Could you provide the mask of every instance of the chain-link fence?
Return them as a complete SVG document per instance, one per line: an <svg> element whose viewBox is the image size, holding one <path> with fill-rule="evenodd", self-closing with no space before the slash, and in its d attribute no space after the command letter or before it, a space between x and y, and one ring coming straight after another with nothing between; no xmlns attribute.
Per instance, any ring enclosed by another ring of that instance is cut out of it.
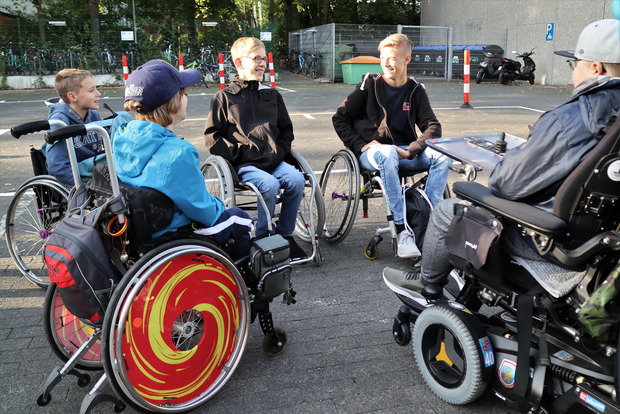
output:
<svg viewBox="0 0 620 414"><path fill-rule="evenodd" d="M409 75L422 75L446 77L451 76L452 54L451 30L447 27L435 27L388 25L369 25L339 24L335 23L301 30L289 33L289 48L288 61L296 63L291 67L300 66L294 61L307 59L318 54L320 58L320 76L336 82L344 80L341 62L357 56L370 56L379 57L378 45L388 35L395 33L403 33L407 35L414 45L412 52L412 63L408 66Z"/></svg>
<svg viewBox="0 0 620 414"><path fill-rule="evenodd" d="M129 71L150 59L163 59L177 66L179 53L183 55L186 68L194 62L217 63L217 54L221 52L228 55L233 41L242 36L254 36L263 40L268 51L273 52L276 59L280 36L277 23L267 24L260 27L245 27L240 31L239 26L224 22L216 24L199 20L157 19L137 17L135 29L131 19L97 19L93 33L93 23L87 19L75 19L63 21L29 19L21 17L0 20L0 71L4 75L40 75L51 74L68 67L87 69L95 73L122 73L122 55L127 56Z"/></svg>

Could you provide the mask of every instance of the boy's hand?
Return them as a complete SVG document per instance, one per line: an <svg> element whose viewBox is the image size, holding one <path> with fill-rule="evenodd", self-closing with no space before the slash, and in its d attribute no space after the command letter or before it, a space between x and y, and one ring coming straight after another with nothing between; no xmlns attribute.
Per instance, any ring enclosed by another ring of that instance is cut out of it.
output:
<svg viewBox="0 0 620 414"><path fill-rule="evenodd" d="M400 147L394 145L394 147L396 150L399 157L399 159L409 159L411 155L411 153L409 150L400 148Z"/></svg>
<svg viewBox="0 0 620 414"><path fill-rule="evenodd" d="M372 146L377 145L381 145L381 143L376 140L373 140L362 147L361 151L362 153L366 151Z"/></svg>
<svg viewBox="0 0 620 414"><path fill-rule="evenodd" d="M228 204L232 201L232 197L229 197L224 200L223 201L226 207L228 207Z"/></svg>

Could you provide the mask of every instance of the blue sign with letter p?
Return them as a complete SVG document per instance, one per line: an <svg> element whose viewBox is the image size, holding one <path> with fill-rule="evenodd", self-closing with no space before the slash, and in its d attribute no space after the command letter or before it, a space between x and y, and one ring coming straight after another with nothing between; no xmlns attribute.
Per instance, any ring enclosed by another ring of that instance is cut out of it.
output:
<svg viewBox="0 0 620 414"><path fill-rule="evenodd" d="M546 41L551 41L553 40L554 32L554 23L547 23L546 28Z"/></svg>

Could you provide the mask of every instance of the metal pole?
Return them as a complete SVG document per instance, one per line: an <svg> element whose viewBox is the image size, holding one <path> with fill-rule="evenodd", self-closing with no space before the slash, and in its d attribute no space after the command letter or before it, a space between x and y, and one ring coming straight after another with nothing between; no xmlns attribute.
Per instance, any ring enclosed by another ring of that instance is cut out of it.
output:
<svg viewBox="0 0 620 414"><path fill-rule="evenodd" d="M134 42L137 46L137 31L135 13L135 0L132 0L133 15L134 33Z"/></svg>

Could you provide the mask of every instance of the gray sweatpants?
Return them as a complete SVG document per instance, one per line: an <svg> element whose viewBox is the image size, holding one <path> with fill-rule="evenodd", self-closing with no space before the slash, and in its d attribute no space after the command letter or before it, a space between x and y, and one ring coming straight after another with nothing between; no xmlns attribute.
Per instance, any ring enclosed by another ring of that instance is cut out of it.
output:
<svg viewBox="0 0 620 414"><path fill-rule="evenodd" d="M579 283L586 272L576 272L568 270L547 261L535 252L512 227L504 228L501 238L501 245L502 249L529 272L553 297L559 297L565 295ZM453 268L449 261L449 254L445 243L445 239L454 214L454 207L456 203L470 204L469 202L456 198L451 198L442 201L433 209L426 232L423 246L421 270L424 282L443 285L447 282L447 276Z"/></svg>

